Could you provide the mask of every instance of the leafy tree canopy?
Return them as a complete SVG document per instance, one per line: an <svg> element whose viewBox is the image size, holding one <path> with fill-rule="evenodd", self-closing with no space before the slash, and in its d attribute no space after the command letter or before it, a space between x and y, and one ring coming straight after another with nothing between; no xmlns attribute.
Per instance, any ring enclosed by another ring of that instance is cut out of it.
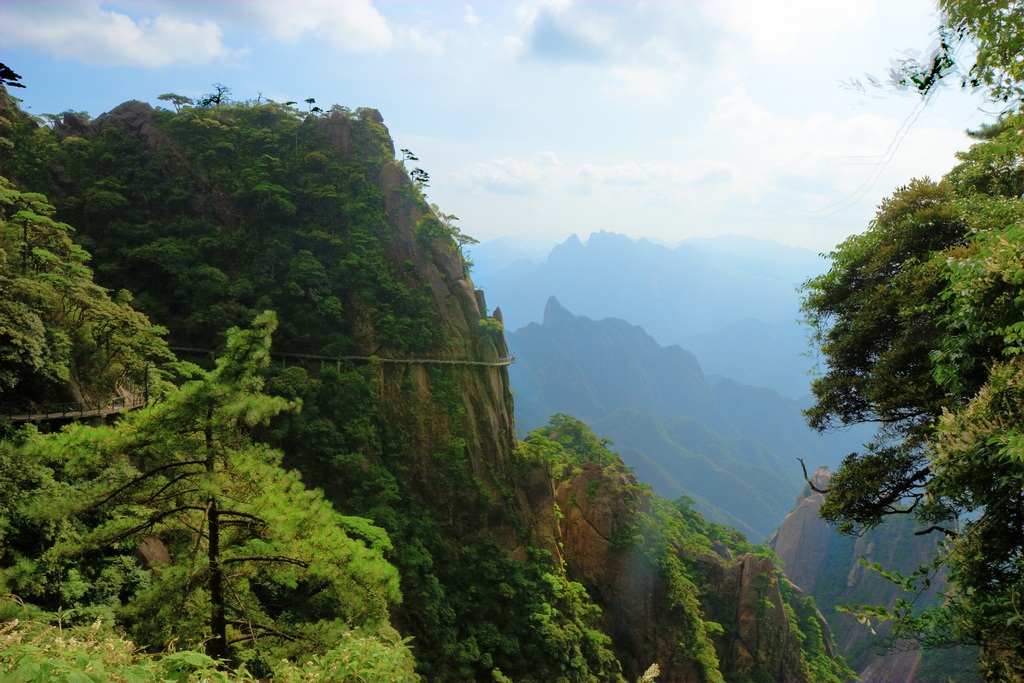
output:
<svg viewBox="0 0 1024 683"><path fill-rule="evenodd" d="M870 420L881 425L876 438L862 453L848 456L834 477L821 514L846 530L878 524L886 514L916 513L928 529L946 532L950 541L934 565L948 567L953 588L945 608L953 619L935 620L952 639L982 644L981 666L990 680L1024 680L1018 654L1024 646L1024 626L1018 605L1024 589L1024 444L1018 433L1024 411L1024 209L1020 168L1024 159L1024 118L1017 114L988 129L941 183L914 181L884 202L867 231L844 242L833 254L832 270L806 284L804 310L825 366L811 387L817 402L806 414L818 430ZM923 622L905 621L911 632Z"/></svg>
<svg viewBox="0 0 1024 683"><path fill-rule="evenodd" d="M54 219L54 209L42 194L17 190L6 178L0 177L0 400L28 403L56 395L82 396L111 394L133 384L142 385L148 362L170 357L161 336L165 329L151 325L145 316L131 308L132 295L123 290L112 298L106 290L92 282L92 271L85 265L90 257L71 237L71 227Z"/></svg>

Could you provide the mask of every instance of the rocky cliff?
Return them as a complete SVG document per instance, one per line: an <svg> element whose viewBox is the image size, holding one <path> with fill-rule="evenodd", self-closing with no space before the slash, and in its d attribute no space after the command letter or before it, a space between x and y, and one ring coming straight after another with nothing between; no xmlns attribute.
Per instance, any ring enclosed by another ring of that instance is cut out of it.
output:
<svg viewBox="0 0 1024 683"><path fill-rule="evenodd" d="M937 676L945 680L969 680L970 672L964 663L974 660L971 653L926 652L919 649L888 651L889 626L875 624L875 632L851 615L835 611L838 605L885 605L892 608L898 598L913 598L860 562L879 563L886 570L908 574L923 564L929 564L935 554L936 542L934 536L916 536L913 517L894 519L857 537L840 535L817 515L824 496L808 487L797 499L797 504L767 543L781 559L787 578L815 599L826 615L833 630L838 648L865 683L893 681L933 681ZM812 474L811 481L816 489L827 490L831 475L823 468ZM921 605L935 599L943 583L940 576L933 584L933 589L918 599Z"/></svg>
<svg viewBox="0 0 1024 683"><path fill-rule="evenodd" d="M795 595L769 558L748 552L733 553L735 537L719 537L702 548L665 528L654 529L650 519L666 514L664 505L622 468L587 462L571 476L559 480L554 492L558 515L552 522L569 575L582 583L604 610L602 621L605 631L611 635L628 678L638 676L650 662L658 662L662 673L658 680L670 683L716 679L719 674L730 680L815 681L805 657L798 619L811 620L825 634L820 644L833 656L831 637L822 615ZM707 669L712 661L718 673L712 675Z"/></svg>

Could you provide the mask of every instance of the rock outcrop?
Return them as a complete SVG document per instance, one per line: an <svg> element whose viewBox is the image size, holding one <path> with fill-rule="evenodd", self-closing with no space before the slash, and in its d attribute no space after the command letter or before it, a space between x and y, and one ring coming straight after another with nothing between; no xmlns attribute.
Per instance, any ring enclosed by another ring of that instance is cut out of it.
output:
<svg viewBox="0 0 1024 683"><path fill-rule="evenodd" d="M776 532L769 540L769 544L775 551L783 563L784 570L788 579L808 593L813 594L816 583L824 570L834 532L818 515L825 496L811 489L808 493L798 496L796 507L787 516ZM811 481L817 489L826 490L831 477L827 470L819 469L812 476Z"/></svg>
<svg viewBox="0 0 1024 683"><path fill-rule="evenodd" d="M767 542L780 558L787 577L809 595L813 596L832 627L838 649L865 683L933 681L934 667L920 679L921 666L936 655L917 649L889 652L885 646L890 629L888 624L874 624L875 632L851 615L835 611L836 606L864 604L894 606L897 599L912 597L861 563L862 558L869 563L879 562L883 568L909 574L919 566L930 562L936 551L936 539L931 536L916 536L913 517L894 518L858 537L840 535L817 515L824 499L822 494L808 488L798 499L795 507ZM939 665L943 679L969 680L968 666L958 667L955 658L949 657L950 665ZM823 467L810 477L815 488L827 491L831 476ZM936 597L944 582L941 576L932 582L933 588L918 601L921 606Z"/></svg>
<svg viewBox="0 0 1024 683"><path fill-rule="evenodd" d="M705 680L698 662L680 646L693 638L688 617L695 616L682 610L671 595L673 588L651 559L652 547L630 543L628 535L638 515L651 513L648 495L631 476L586 462L578 473L558 484L555 497L561 516L557 527L569 576L583 583L604 611L603 626L612 637L628 680L636 677L652 662L659 662L662 683L677 683ZM724 546L716 553L698 553L677 545L672 552L701 579L700 608L702 619L721 624L722 632L711 637L721 673L729 677L760 675L779 682L808 680L808 671L801 657L801 640L789 621L775 566L769 558L746 554L734 559Z"/></svg>

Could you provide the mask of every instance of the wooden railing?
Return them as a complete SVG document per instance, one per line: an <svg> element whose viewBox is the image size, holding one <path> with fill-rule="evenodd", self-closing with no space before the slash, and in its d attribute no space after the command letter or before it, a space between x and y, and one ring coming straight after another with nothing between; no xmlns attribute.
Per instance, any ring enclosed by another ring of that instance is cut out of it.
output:
<svg viewBox="0 0 1024 683"><path fill-rule="evenodd" d="M7 418L14 422L33 422L62 419L83 419L89 417L101 417L124 411L146 406L147 398L145 393L132 393L112 398L94 401L51 403L33 406L3 406L0 410L7 414Z"/></svg>
<svg viewBox="0 0 1024 683"><path fill-rule="evenodd" d="M272 350L270 354L272 360L279 360L285 364L290 360L318 361L322 367L327 363L333 363L337 365L344 362L376 362L396 364L440 364L497 367L508 366L515 362L515 355L490 361L467 359L445 358L407 357L390 357L371 355L343 355L339 356L282 352ZM217 350L192 347L169 346L170 350L176 353L211 355L221 353Z"/></svg>

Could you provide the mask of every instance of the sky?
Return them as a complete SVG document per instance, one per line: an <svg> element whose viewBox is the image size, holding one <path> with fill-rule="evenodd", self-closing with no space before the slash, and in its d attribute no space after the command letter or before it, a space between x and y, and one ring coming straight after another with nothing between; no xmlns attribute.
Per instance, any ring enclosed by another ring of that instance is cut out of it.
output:
<svg viewBox="0 0 1024 683"><path fill-rule="evenodd" d="M26 89L13 92L32 115L84 110L95 116L133 98L161 106L158 95L169 92L195 97L212 92L215 83L230 87L234 99L270 98L379 109L398 148L410 148L430 175L427 198L458 218L462 232L484 241L506 236L553 242L602 230L674 243L688 238L740 233L824 252L867 227L880 201L913 177L940 177L956 163L955 153L971 144L964 131L996 117L981 95L946 86L925 102L913 94L870 87L868 76L885 82L892 60L911 49L927 55L938 20L933 1L911 0L710 0L459 2L341 0L72 2L43 0L0 0L0 60L21 75Z"/></svg>

